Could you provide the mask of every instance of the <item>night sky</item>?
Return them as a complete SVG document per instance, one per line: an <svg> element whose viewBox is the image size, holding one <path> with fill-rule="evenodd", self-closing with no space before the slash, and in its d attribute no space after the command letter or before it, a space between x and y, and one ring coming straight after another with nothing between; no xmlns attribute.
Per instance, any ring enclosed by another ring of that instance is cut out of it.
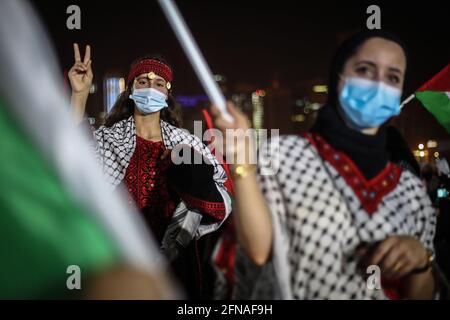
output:
<svg viewBox="0 0 450 320"><path fill-rule="evenodd" d="M330 60L338 42L338 34L346 34L366 28L366 7L371 4L378 4L381 8L382 28L396 33L404 40L410 51L410 72L405 91L410 92L446 65L450 59L450 32L448 12L444 1L409 2L403 1L376 2L358 1L218 1L176 1L213 72L225 75L230 83L248 83L263 87L268 86L276 75L283 85L290 87L297 81L304 79L326 78ZM95 82L99 82L106 71L112 70L125 74L134 59L147 53L162 53L173 66L175 73L175 93L181 94L202 93L200 85L184 53L155 1L60 1L33 1L52 37L62 68L69 69L73 61L72 42L92 45ZM66 7L75 3L81 7L81 30L67 30L66 25Z"/></svg>
<svg viewBox="0 0 450 320"><path fill-rule="evenodd" d="M321 84L327 81L330 61L340 41L352 33L365 29L368 16L366 12L368 5L377 4L381 9L381 28L399 35L409 50L409 63L403 96L408 96L450 62L450 34L448 1L429 0L425 2L405 1L289 1L211 0L207 1L177 0L177 4L213 72L227 77L227 85L231 92L237 87L269 89L274 79L278 79L281 87L295 94L303 94L296 91L303 84ZM86 112L93 117L103 110L102 81L107 72L126 77L131 61L146 54L161 53L174 68L173 94L178 95L204 94L199 82L167 21L156 1L114 1L36 0L32 2L40 15L53 41L61 69L69 70L73 63L73 42L77 42L84 47L87 43L92 46L94 82L101 90L89 98ZM429 139L438 139L441 153L450 157L450 136L417 100L412 100L395 122L412 149ZM81 9L81 30L70 30L66 28L67 6L77 4ZM289 123L289 119L280 119L278 126Z"/></svg>

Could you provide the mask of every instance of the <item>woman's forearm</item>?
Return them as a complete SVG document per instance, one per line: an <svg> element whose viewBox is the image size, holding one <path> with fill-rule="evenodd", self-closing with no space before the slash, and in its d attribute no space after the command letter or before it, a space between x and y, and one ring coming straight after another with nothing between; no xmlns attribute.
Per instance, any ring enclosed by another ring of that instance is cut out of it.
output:
<svg viewBox="0 0 450 320"><path fill-rule="evenodd" d="M435 281L432 269L431 267L430 270L424 273L420 274L413 274L406 277L403 282L402 291L403 298L408 299L420 299L418 300L432 299L437 291L437 287Z"/></svg>
<svg viewBox="0 0 450 320"><path fill-rule="evenodd" d="M89 92L85 93L84 92L82 93L72 93L71 100L71 108L74 119L76 123L80 123L82 120L84 116L86 104L88 98Z"/></svg>
<svg viewBox="0 0 450 320"><path fill-rule="evenodd" d="M235 217L236 221L238 238L244 250L256 265L263 265L268 259L271 253L272 241L272 223L270 213L256 178L256 172L249 172L247 176L238 178L234 180L235 194L235 198L236 202L235 207L236 212Z"/></svg>

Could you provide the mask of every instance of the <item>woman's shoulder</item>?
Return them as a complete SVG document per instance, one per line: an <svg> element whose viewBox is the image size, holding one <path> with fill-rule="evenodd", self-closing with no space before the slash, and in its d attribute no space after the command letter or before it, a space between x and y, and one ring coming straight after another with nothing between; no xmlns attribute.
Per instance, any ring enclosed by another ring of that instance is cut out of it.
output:
<svg viewBox="0 0 450 320"><path fill-rule="evenodd" d="M431 200L427 192L426 187L420 178L409 170L403 170L400 177L399 182L394 192L399 196L400 201L409 207L411 207L411 211L417 212L419 216L428 215L434 215L435 211L432 204Z"/></svg>
<svg viewBox="0 0 450 320"><path fill-rule="evenodd" d="M196 136L190 133L189 130L185 129L186 128L181 128L161 119L161 124L162 130L164 134L168 135L168 138L172 140L181 141L185 139L200 141L200 139Z"/></svg>
<svg viewBox="0 0 450 320"><path fill-rule="evenodd" d="M309 141L305 136L299 135L280 135L282 136L273 137L261 144L258 153L258 166L261 172L265 174L284 174L294 166L298 169L301 169L309 163L310 164L317 159L317 155L313 150Z"/></svg>
<svg viewBox="0 0 450 320"><path fill-rule="evenodd" d="M305 135L281 135L279 136L273 136L262 143L261 143L260 147L261 153L263 156L269 153L278 152L282 156L289 156L295 153L307 152L311 144Z"/></svg>
<svg viewBox="0 0 450 320"><path fill-rule="evenodd" d="M108 126L103 125L98 128L94 131L94 136L102 136L106 134L117 133L118 133L131 130L134 125L133 118L131 115L129 118L123 119L119 121L108 127Z"/></svg>
<svg viewBox="0 0 450 320"><path fill-rule="evenodd" d="M402 170L399 181L399 185L400 185L402 189L405 189L405 191L419 192L425 195L426 195L426 188L424 184L420 178L410 170L403 168L402 169Z"/></svg>

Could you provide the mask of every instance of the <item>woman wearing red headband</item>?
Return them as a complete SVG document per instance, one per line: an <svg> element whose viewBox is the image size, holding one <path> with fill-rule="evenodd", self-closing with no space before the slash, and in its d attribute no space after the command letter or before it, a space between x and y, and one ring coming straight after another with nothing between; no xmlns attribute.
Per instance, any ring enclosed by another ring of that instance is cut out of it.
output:
<svg viewBox="0 0 450 320"><path fill-rule="evenodd" d="M123 184L129 192L129 202L131 206L137 206L142 212L149 226L169 260L174 262L173 266L182 283L184 283L190 297L200 297L200 268L196 250L196 241L190 241L216 230L228 216L231 210L230 199L224 186L226 174L208 148L195 136L179 128L180 122L172 92L173 73L168 64L158 57L147 56L134 61L128 74L126 90L119 96L104 126L94 131L95 154L113 188ZM82 62L77 44L74 44L75 63L69 72L69 77L72 88L72 105L77 122L82 119L93 76L91 66L90 49L88 45ZM174 165L169 154L174 148L180 154L179 146L183 146L181 153L200 154L204 160L201 164L188 164Z"/></svg>

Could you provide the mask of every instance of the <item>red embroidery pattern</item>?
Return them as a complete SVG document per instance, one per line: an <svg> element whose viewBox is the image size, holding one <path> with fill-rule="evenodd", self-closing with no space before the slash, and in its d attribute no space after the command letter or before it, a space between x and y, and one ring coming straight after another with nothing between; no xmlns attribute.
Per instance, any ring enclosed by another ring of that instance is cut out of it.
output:
<svg viewBox="0 0 450 320"><path fill-rule="evenodd" d="M158 142L149 141L136 136L136 148L128 166L124 180L129 193L129 205L136 207L142 211L146 220L153 232L158 235L164 232L172 216L178 201L174 195L169 190L165 173L170 163L170 157L163 160L160 159L165 147L162 141Z"/></svg>
<svg viewBox="0 0 450 320"><path fill-rule="evenodd" d="M223 220L225 217L225 204L222 202L210 202L195 198L185 193L179 194L188 207L199 208L202 212L207 214L218 220Z"/></svg>
<svg viewBox="0 0 450 320"><path fill-rule="evenodd" d="M157 60L151 59L145 59L133 66L128 75L127 80L129 84L132 81L139 75L145 73L153 72L160 76L168 82L172 82L173 78L172 70L165 64Z"/></svg>
<svg viewBox="0 0 450 320"><path fill-rule="evenodd" d="M304 136L313 144L323 158L334 167L352 189L360 201L363 207L369 215L372 215L376 210L383 197L392 191L398 184L401 174L401 168L389 162L385 169L372 179L367 181L361 172L349 157L345 153L334 150L318 133L306 133Z"/></svg>

